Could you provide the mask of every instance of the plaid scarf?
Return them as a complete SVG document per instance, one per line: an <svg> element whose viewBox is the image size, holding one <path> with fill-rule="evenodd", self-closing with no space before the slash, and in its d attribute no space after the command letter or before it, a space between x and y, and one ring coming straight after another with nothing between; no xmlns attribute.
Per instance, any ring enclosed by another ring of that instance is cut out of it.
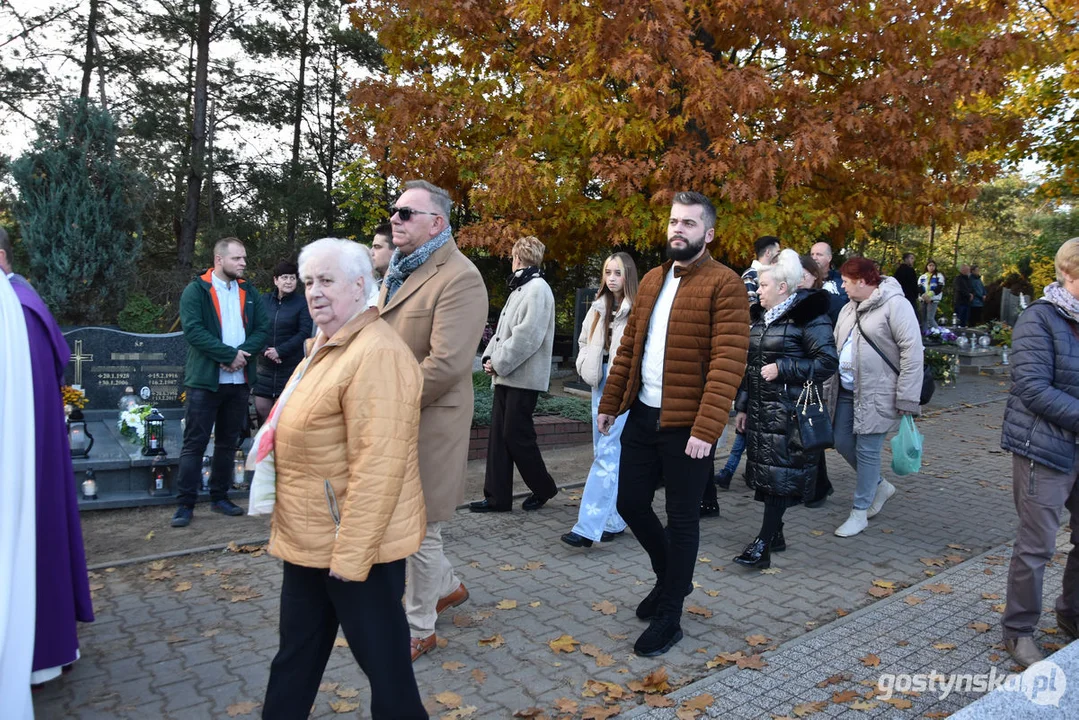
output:
<svg viewBox="0 0 1079 720"><path fill-rule="evenodd" d="M395 249L383 282L387 289L385 302L388 303L410 274L420 267L436 251L452 239L451 229L447 227L443 231L408 255L402 255L399 248Z"/></svg>
<svg viewBox="0 0 1079 720"><path fill-rule="evenodd" d="M1074 320L1079 321L1079 301L1058 282L1054 282L1045 287L1043 298L1068 314Z"/></svg>

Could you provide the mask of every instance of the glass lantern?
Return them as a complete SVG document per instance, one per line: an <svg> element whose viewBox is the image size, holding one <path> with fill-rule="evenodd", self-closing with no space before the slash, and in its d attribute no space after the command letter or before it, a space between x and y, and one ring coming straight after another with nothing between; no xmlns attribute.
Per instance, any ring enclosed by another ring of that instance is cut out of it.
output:
<svg viewBox="0 0 1079 720"><path fill-rule="evenodd" d="M119 399L118 406L121 411L128 411L133 409L140 404L138 396L135 395L133 387L127 386L124 391L124 395Z"/></svg>
<svg viewBox="0 0 1079 720"><path fill-rule="evenodd" d="M166 455L164 447L165 437L164 427L165 423L165 419L156 408L152 408L150 413L145 420L145 429L143 443L142 454L147 456L154 455Z"/></svg>
<svg viewBox="0 0 1079 720"><path fill-rule="evenodd" d="M235 457L233 488L239 490L245 489L245 481L246 463L243 451L242 449L237 449Z"/></svg>
<svg viewBox="0 0 1079 720"><path fill-rule="evenodd" d="M94 440L80 409L74 408L67 419L67 427L71 456L75 458L84 458L88 456Z"/></svg>

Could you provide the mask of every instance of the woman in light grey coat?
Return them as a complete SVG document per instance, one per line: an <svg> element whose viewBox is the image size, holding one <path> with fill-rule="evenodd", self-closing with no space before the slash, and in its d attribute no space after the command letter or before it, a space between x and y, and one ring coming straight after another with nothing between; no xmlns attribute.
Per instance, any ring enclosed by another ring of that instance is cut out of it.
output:
<svg viewBox="0 0 1079 720"><path fill-rule="evenodd" d="M532 493L521 506L525 510L537 510L557 493L557 487L547 470L537 445L532 416L540 393L549 389L555 322L553 294L540 269L545 247L536 237L521 238L512 248L513 274L509 281L511 292L499 318L495 334L482 356L484 371L493 378L494 391L484 491L485 500L470 503L471 512L502 512L511 511L514 464Z"/></svg>
<svg viewBox="0 0 1079 720"><path fill-rule="evenodd" d="M851 258L839 269L850 301L841 311L835 329L836 347L840 349L839 371L827 384L828 405L832 409L836 449L858 474L851 515L834 533L841 538L857 535L867 527L868 519L879 513L896 488L880 475L881 453L886 435L897 428L901 415L918 415L923 373L923 348L918 320L899 283L891 277L881 277L873 262L865 258ZM891 367L899 369L898 377Z"/></svg>

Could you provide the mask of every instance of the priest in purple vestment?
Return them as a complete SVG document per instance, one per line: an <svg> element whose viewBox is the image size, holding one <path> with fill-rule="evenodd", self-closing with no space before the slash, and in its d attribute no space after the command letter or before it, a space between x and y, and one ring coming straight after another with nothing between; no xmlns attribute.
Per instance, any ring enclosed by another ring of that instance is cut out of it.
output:
<svg viewBox="0 0 1079 720"><path fill-rule="evenodd" d="M37 589L36 602L36 622L32 682L41 683L59 675L62 667L75 661L78 656L77 621L90 622L94 620L77 500L77 492L70 452L61 393L65 369L71 353L58 325L45 304L33 289L16 284L12 284L25 316L33 378L33 399L35 412Z"/></svg>

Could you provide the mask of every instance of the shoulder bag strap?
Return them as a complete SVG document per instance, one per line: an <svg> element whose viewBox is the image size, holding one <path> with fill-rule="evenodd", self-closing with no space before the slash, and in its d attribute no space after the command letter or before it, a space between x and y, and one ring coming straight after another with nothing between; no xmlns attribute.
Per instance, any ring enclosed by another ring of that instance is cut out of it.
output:
<svg viewBox="0 0 1079 720"><path fill-rule="evenodd" d="M860 325L860 320L858 316L857 310L855 310L856 322L860 335L864 338L877 353L889 368L898 376L901 374L895 366L864 331Z"/></svg>

